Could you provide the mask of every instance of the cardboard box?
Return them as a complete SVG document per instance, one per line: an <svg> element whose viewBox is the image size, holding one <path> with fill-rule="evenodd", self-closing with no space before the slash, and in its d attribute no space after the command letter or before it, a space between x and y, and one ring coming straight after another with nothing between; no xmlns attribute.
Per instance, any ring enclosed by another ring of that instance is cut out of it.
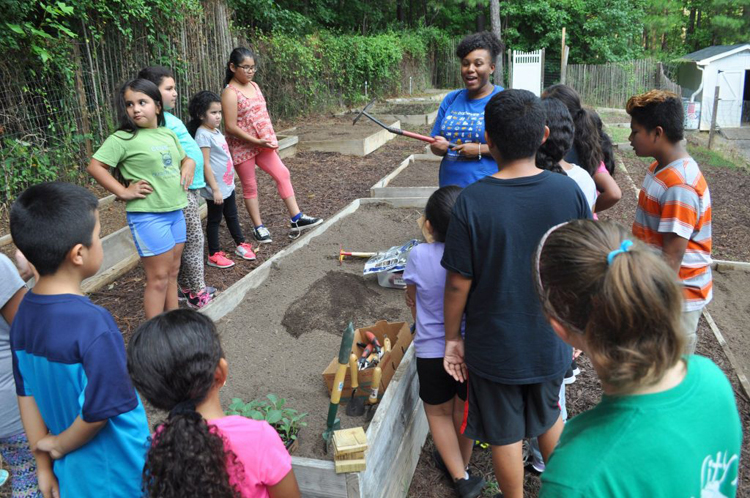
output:
<svg viewBox="0 0 750 498"><path fill-rule="evenodd" d="M356 344L365 342L365 331L371 331L383 346L386 335L390 340L392 345L391 351L383 356L380 362L382 373L378 395L381 399L413 338L409 325L405 322L389 322L382 320L373 325L356 329L352 349L358 359L364 350ZM356 397L368 397L370 393L374 368L358 371L358 380L359 386ZM329 393L332 391L334 378L338 365L338 358L334 357L322 374ZM350 371L347 367L341 401L345 403L351 396L351 380Z"/></svg>

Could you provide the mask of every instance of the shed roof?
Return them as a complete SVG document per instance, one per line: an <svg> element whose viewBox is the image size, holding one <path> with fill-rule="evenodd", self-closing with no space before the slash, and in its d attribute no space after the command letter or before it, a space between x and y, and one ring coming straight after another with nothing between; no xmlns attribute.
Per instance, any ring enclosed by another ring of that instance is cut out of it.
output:
<svg viewBox="0 0 750 498"><path fill-rule="evenodd" d="M727 45L721 45L711 46L686 55L678 59L684 61L694 61L700 65L704 65L716 60L729 56L746 49L750 50L750 43L743 43L745 44Z"/></svg>

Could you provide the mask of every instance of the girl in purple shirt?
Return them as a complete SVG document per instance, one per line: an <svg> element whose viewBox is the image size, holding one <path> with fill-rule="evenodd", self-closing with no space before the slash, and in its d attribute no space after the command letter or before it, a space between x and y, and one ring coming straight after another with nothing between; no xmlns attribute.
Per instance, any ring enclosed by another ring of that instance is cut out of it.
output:
<svg viewBox="0 0 750 498"><path fill-rule="evenodd" d="M414 343L417 359L417 372L420 386L419 391L437 451L433 455L437 465L451 478L458 493L463 498L472 498L480 495L485 482L481 476L470 476L467 470L472 451L473 441L461 435L466 395L466 383L459 383L446 372L443 366L445 335L443 307L446 273L440 262L444 252L444 242L451 216L453 205L461 190L457 185L439 188L428 200L424 215L423 233L429 243L419 244L410 252L404 274L406 285L406 301L412 312L416 325Z"/></svg>

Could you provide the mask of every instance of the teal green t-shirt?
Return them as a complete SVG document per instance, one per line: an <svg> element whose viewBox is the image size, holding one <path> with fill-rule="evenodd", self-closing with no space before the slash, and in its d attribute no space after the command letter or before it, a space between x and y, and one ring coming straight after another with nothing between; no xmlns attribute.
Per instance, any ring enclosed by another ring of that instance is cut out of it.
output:
<svg viewBox="0 0 750 498"><path fill-rule="evenodd" d="M180 144L188 156L195 161L196 165L193 181L189 188L193 190L204 188L206 185L204 175L204 158L202 152L182 121L171 113L164 111L165 121L165 126L175 133Z"/></svg>
<svg viewBox="0 0 750 498"><path fill-rule="evenodd" d="M737 491L739 460L741 451L742 429L731 385L720 369L710 359L690 355L687 359L687 373L683 381L674 388L661 393L615 397L606 395L596 407L569 420L542 476L541 498L606 497L734 497Z"/></svg>
<svg viewBox="0 0 750 498"><path fill-rule="evenodd" d="M92 157L109 166L118 168L124 178L130 182L145 180L153 187L153 192L144 198L127 201L126 212L169 212L184 208L187 204L186 193L180 184L181 162L186 155L174 132L165 127L153 128L141 128L135 136L128 132L118 131L109 136Z"/></svg>

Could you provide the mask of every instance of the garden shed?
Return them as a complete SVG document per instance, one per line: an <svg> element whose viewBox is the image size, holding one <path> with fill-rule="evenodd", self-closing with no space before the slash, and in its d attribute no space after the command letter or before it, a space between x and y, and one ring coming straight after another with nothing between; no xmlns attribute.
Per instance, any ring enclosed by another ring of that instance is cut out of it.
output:
<svg viewBox="0 0 750 498"><path fill-rule="evenodd" d="M750 125L750 43L713 46L685 55L677 61L681 63L678 72L678 82L683 88L683 96L686 100L687 129L693 129L708 130L711 123L715 90L719 87L719 100L717 112L717 125L722 128L733 128ZM694 123L691 127L691 117Z"/></svg>

